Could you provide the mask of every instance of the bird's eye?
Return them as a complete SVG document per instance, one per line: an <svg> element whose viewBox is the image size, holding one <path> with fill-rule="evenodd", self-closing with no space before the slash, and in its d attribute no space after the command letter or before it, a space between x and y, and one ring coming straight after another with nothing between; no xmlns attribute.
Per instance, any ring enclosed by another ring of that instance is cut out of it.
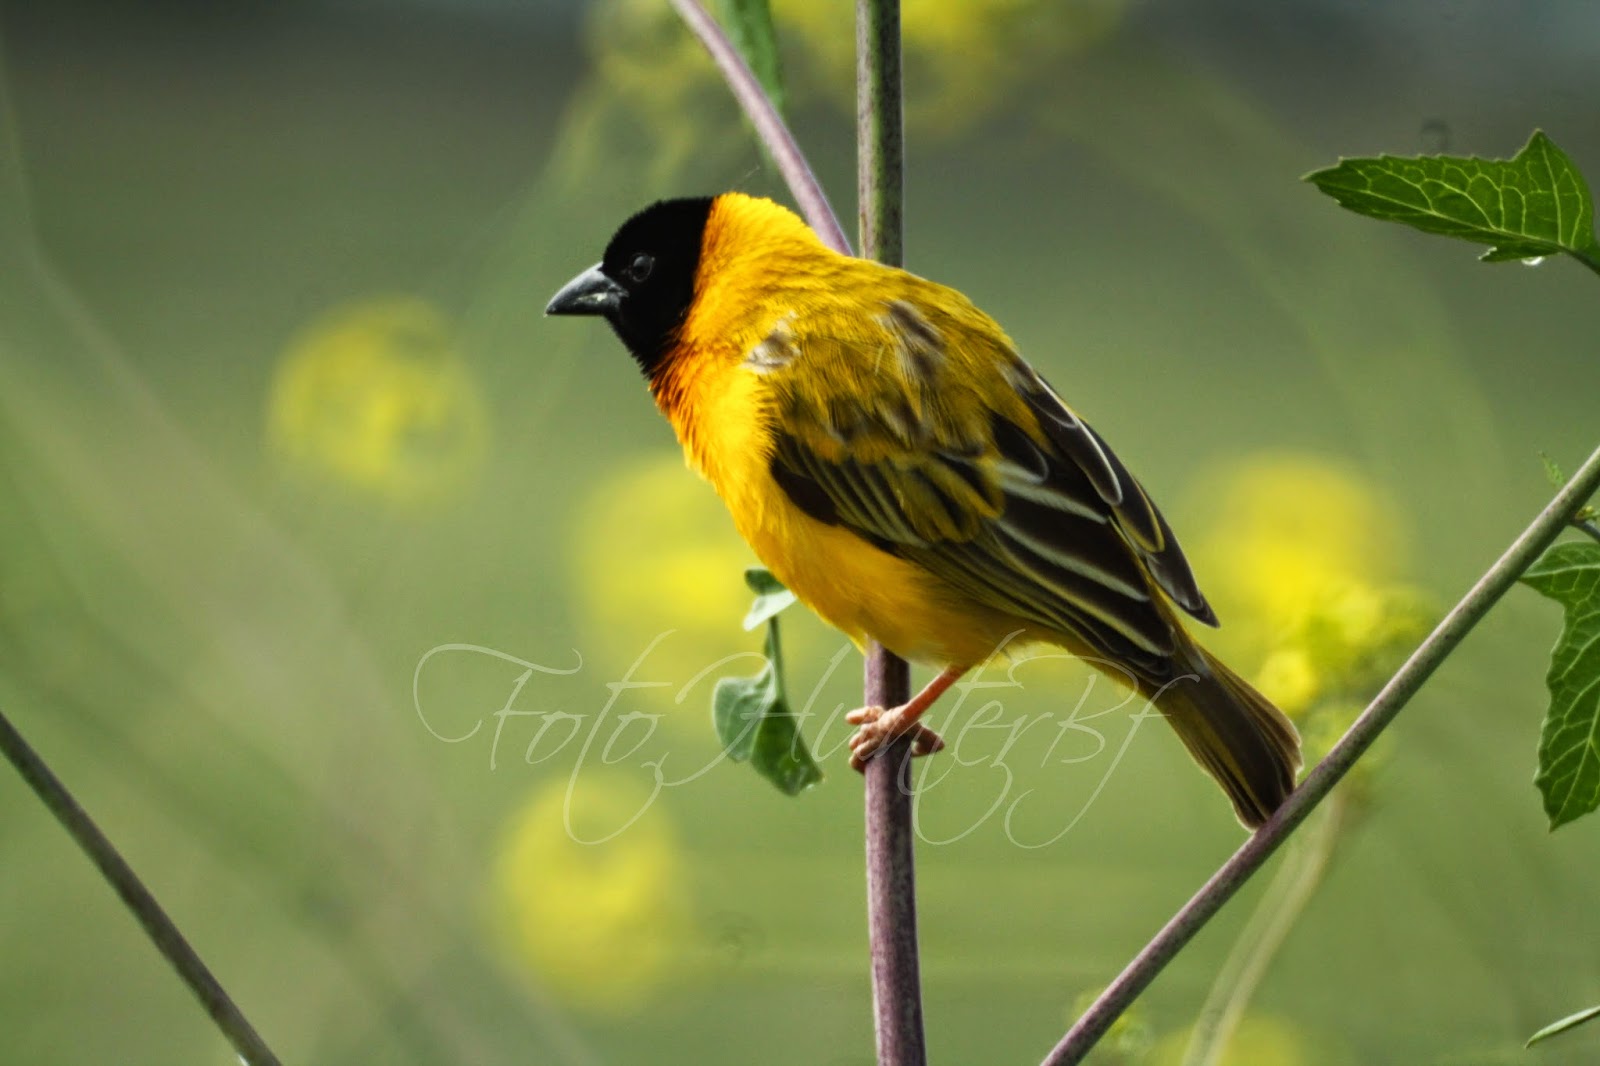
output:
<svg viewBox="0 0 1600 1066"><path fill-rule="evenodd" d="M648 279L652 272L654 265L654 259L651 255L644 253L638 253L631 261L626 270L628 278L635 283L641 283Z"/></svg>

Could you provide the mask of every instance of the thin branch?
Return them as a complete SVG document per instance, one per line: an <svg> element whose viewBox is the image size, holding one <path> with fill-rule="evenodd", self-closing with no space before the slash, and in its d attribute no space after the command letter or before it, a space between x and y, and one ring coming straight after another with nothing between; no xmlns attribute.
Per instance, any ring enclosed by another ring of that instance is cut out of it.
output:
<svg viewBox="0 0 1600 1066"><path fill-rule="evenodd" d="M1119 1017L1171 960L1269 858L1380 735L1407 702L1529 566L1556 539L1582 504L1600 488L1600 452L1598 448L1525 530L1455 606L1385 686L1329 754L1308 775L1275 814L1208 880L1122 971L1044 1060L1044 1066L1065 1066L1080 1062Z"/></svg>
<svg viewBox="0 0 1600 1066"><path fill-rule="evenodd" d="M14 767L108 881L160 951L200 1001L205 1010L247 1066L281 1066L278 1060L143 883L72 795L4 715L0 711L0 748Z"/></svg>
<svg viewBox="0 0 1600 1066"><path fill-rule="evenodd" d="M689 28L699 39L722 73L731 90L774 160L805 218L826 244L844 254L850 254L850 245L826 196L788 128L766 95L760 83L716 21L694 0L671 0L672 5Z"/></svg>
<svg viewBox="0 0 1600 1066"><path fill-rule="evenodd" d="M1597 541L1600 541L1600 525L1591 519L1574 518L1571 523L1574 528L1584 533Z"/></svg>
<svg viewBox="0 0 1600 1066"><path fill-rule="evenodd" d="M926 1058L917 933L910 739L901 737L868 763L865 773L865 816L869 929L878 1063L882 1066L923 1066ZM856 15L857 43L857 110L859 238L863 256L896 266L903 263L903 110L899 0L858 0ZM867 706L896 707L910 699L910 672L906 663L875 643L868 646L865 670L865 699Z"/></svg>

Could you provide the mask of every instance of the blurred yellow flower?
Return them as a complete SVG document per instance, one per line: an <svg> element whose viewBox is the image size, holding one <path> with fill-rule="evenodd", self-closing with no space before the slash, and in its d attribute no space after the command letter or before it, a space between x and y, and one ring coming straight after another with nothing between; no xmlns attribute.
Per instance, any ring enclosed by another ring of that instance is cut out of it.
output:
<svg viewBox="0 0 1600 1066"><path fill-rule="evenodd" d="M1322 458L1271 453L1250 458L1203 481L1200 492L1210 515L1196 544L1196 567L1233 640L1230 653L1247 661L1252 653L1260 664L1253 681L1301 726L1309 766L1322 756L1426 632L1433 614L1425 596L1397 579L1405 567L1405 538L1399 517L1377 491L1353 471Z"/></svg>
<svg viewBox="0 0 1600 1066"><path fill-rule="evenodd" d="M290 343L276 370L269 395L267 431L269 451L291 471L333 481L405 506L436 501L467 484L480 470L487 448L487 411L479 389L442 314L421 299L403 297L342 306L311 323Z"/></svg>
<svg viewBox="0 0 1600 1066"><path fill-rule="evenodd" d="M908 87L906 114L914 129L941 137L959 133L998 108L1031 77L1106 38L1120 24L1127 0L1064 4L1050 0L905 0L902 7L902 42ZM699 95L710 88L727 107L726 89L703 49L661 0L612 0L593 6L589 34L602 87L650 117L645 125L675 158L697 129L702 132L708 101ZM854 109L855 6L852 0L774 0L773 11L780 48L788 63L786 87L798 80L791 75L809 63L838 105Z"/></svg>
<svg viewBox="0 0 1600 1066"><path fill-rule="evenodd" d="M673 630L650 662L680 665L679 679L717 659L753 646L738 627L751 596L742 579L743 569L754 562L712 489L687 469L679 453L663 450L627 463L599 483L577 511L572 540L577 594L587 647L604 648L608 658L626 666L660 635ZM650 677L666 677L667 671L651 670Z"/></svg>
<svg viewBox="0 0 1600 1066"><path fill-rule="evenodd" d="M753 595L743 581L743 569L756 563L713 490L687 468L676 450L644 455L600 482L577 510L573 529L574 597L583 631L583 647L605 670L618 676L650 648L634 680L672 682L668 687L641 689L624 698L652 701L658 708L676 700L684 685L708 667L734 656L741 657L704 677L664 719L715 744L708 722L711 691L718 676L753 673L759 668L763 634L740 629ZM810 619L803 607L784 612L783 638L792 691L803 701L828 658L846 644L845 638Z"/></svg>
<svg viewBox="0 0 1600 1066"><path fill-rule="evenodd" d="M694 936L688 868L660 798L635 780L614 772L582 770L573 784L565 778L543 784L509 820L491 875L495 925L510 958L564 1003L596 1013L623 1014L650 1000L667 981L682 978Z"/></svg>
<svg viewBox="0 0 1600 1066"><path fill-rule="evenodd" d="M1353 584L1382 586L1404 571L1406 546L1400 520L1391 505L1360 474L1332 460L1306 455L1275 453L1253 456L1203 480L1197 494L1203 534L1195 544L1196 566L1226 619L1236 612L1253 626L1281 630L1303 625L1309 612L1323 608L1333 598L1348 595Z"/></svg>
<svg viewBox="0 0 1600 1066"><path fill-rule="evenodd" d="M1283 647L1270 653L1256 676L1256 683L1260 691L1291 717L1298 716L1306 710L1318 694L1320 679L1307 650L1302 647Z"/></svg>
<svg viewBox="0 0 1600 1066"><path fill-rule="evenodd" d="M936 136L959 133L1003 104L1010 93L1025 85L1028 78L1105 39L1120 24L1127 0L1097 0L1087 3L1061 3L1057 0L904 0L900 14L907 85L906 114L910 124ZM794 43L816 61L829 85L838 87L841 99L853 106L855 47L853 0L775 0L773 6L781 43Z"/></svg>
<svg viewBox="0 0 1600 1066"><path fill-rule="evenodd" d="M1286 1019L1249 1013L1239 1023L1218 1060L1218 1066L1319 1066L1348 1061L1342 1053L1331 1053L1325 1040L1314 1040ZM1188 1029L1161 1038L1147 1059L1148 1066L1178 1066L1183 1060L1190 1036Z"/></svg>

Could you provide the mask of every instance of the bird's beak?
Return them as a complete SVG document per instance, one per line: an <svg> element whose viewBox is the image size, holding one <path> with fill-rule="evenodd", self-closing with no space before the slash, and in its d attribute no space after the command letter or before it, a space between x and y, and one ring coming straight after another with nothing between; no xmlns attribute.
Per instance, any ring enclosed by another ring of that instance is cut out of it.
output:
<svg viewBox="0 0 1600 1066"><path fill-rule="evenodd" d="M550 301L545 310L545 315L579 315L592 316L605 315L619 310L625 291L620 285L601 272L599 263L578 275L560 289Z"/></svg>

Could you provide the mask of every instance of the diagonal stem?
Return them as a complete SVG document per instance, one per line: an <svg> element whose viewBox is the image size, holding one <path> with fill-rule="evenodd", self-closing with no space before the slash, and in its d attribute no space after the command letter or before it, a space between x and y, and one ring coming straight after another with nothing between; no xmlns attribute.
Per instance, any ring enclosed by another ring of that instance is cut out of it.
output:
<svg viewBox="0 0 1600 1066"><path fill-rule="evenodd" d="M717 22L694 0L669 0L678 14L707 50L778 167L804 216L823 241L836 251L849 255L850 245L806 158L755 76Z"/></svg>
<svg viewBox="0 0 1600 1066"><path fill-rule="evenodd" d="M231 1043L245 1066L280 1066L278 1060L157 901L71 793L4 715L0 712L0 750L103 875L137 919L155 945L199 999L206 1012Z"/></svg>
<svg viewBox="0 0 1600 1066"><path fill-rule="evenodd" d="M1277 871L1257 907L1214 980L1191 1033L1181 1066L1218 1066L1244 1013L1272 962L1323 879L1346 817L1347 793L1335 794L1309 821L1308 826Z"/></svg>
<svg viewBox="0 0 1600 1066"><path fill-rule="evenodd" d="M1268 821L1262 825L1145 946L1043 1060L1044 1066L1064 1066L1081 1062L1121 1014L1135 1000L1171 960L1267 860L1330 791L1469 632L1564 529L1584 502L1600 488L1600 452L1598 448L1525 530L1455 606L1383 688L1348 731Z"/></svg>

